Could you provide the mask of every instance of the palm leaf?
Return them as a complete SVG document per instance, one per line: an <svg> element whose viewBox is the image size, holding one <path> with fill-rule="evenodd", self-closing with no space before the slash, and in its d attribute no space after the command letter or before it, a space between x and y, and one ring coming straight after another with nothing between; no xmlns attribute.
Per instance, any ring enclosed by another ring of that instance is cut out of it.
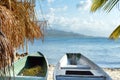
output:
<svg viewBox="0 0 120 80"><path fill-rule="evenodd" d="M35 38L37 39L42 37L43 36L42 32L40 28L41 25L37 25L37 22L34 21L38 21L37 20L35 16L35 1L37 0L1 0L0 3L0 12L1 10L0 15L1 23L2 23L0 27L0 30L2 30L6 36L10 41L12 45L14 48L18 48L22 46L23 48L25 39L27 39L29 41L33 42Z"/></svg>
<svg viewBox="0 0 120 80"><path fill-rule="evenodd" d="M91 12L95 12L95 11L103 6L107 1L108 0L93 0L93 2L91 8Z"/></svg>
<svg viewBox="0 0 120 80"><path fill-rule="evenodd" d="M110 12L113 8L119 1L120 0L93 0L93 2L91 8L91 12L94 12L99 9L102 8L108 12ZM120 35L120 24L112 33L109 38L112 39L118 39Z"/></svg>
<svg viewBox="0 0 120 80"><path fill-rule="evenodd" d="M5 77L7 75L5 74L11 75L10 71L9 71L11 66L12 66L14 59L14 53L13 48L9 41L6 37L7 36L3 35L3 34L0 30L0 76L1 76ZM6 68L7 67L9 68ZM4 80L4 79L3 78L3 80Z"/></svg>
<svg viewBox="0 0 120 80"><path fill-rule="evenodd" d="M118 39L120 35L120 24L112 33L109 38L112 39Z"/></svg>
<svg viewBox="0 0 120 80"><path fill-rule="evenodd" d="M91 12L96 12L94 11L101 9L99 8L103 8L103 10L107 10L105 11L110 12L113 8L119 1L120 0L93 0L91 8Z"/></svg>
<svg viewBox="0 0 120 80"><path fill-rule="evenodd" d="M104 7L104 10L107 10L105 11L110 12L113 8L118 2L120 0L108 0L110 1L106 3Z"/></svg>
<svg viewBox="0 0 120 80"><path fill-rule="evenodd" d="M0 32L0 69L4 69L2 70L0 70L0 76L3 76L7 74L7 72L10 72L9 70L7 71L6 71L5 67L7 66L10 67L12 65L14 57L13 50L13 48L18 48L24 45L25 39L29 40L29 41L33 42L35 38L37 39L42 37L43 36L42 32L40 28L41 25L36 25L38 24L34 21L38 21L37 20L35 16L35 5L34 5L36 0L0 0L0 31L2 31L5 35L3 36Z"/></svg>

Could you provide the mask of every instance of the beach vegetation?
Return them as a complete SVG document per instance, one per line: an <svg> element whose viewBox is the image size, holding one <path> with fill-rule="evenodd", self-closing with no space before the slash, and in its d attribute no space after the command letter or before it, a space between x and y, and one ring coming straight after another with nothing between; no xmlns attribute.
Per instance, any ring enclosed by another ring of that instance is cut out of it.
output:
<svg viewBox="0 0 120 80"><path fill-rule="evenodd" d="M119 4L120 6L119 1L120 0L94 0L92 1L91 10L89 11L94 12L101 9L109 13L117 4L118 8L117 6L118 10L120 8ZM109 37L111 39L118 39L120 35L120 25L118 25L116 29L113 31Z"/></svg>

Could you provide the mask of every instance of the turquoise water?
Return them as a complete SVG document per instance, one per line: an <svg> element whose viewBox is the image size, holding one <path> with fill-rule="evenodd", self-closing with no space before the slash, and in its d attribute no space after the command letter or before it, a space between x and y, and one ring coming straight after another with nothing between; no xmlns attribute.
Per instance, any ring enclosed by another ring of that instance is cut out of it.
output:
<svg viewBox="0 0 120 80"><path fill-rule="evenodd" d="M74 53L81 53L90 59L94 62L98 64L99 66L103 67L116 68L120 68L120 40L115 41L105 38L45 38L44 42L43 42L40 40L35 40L34 44L29 44L29 51L30 53L38 51L40 51L47 57L49 64L53 64L55 65L65 53L73 52Z"/></svg>

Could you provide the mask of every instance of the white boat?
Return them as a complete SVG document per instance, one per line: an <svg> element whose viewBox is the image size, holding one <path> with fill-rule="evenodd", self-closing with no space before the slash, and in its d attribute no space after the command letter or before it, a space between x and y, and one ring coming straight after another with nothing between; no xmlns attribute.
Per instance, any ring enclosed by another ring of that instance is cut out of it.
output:
<svg viewBox="0 0 120 80"><path fill-rule="evenodd" d="M112 80L108 74L103 71L100 67L84 56L82 54L78 53L66 53L66 56L65 54L57 64L55 68L54 75L54 80Z"/></svg>

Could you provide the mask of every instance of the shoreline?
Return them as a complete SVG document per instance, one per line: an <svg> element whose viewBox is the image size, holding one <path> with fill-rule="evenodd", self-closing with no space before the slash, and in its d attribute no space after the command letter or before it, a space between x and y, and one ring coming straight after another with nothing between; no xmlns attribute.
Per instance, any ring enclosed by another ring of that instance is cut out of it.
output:
<svg viewBox="0 0 120 80"><path fill-rule="evenodd" d="M120 68L102 68L112 79L113 80L120 80ZM48 70L48 79L46 80L53 80L53 73L55 66L51 64L50 63Z"/></svg>

